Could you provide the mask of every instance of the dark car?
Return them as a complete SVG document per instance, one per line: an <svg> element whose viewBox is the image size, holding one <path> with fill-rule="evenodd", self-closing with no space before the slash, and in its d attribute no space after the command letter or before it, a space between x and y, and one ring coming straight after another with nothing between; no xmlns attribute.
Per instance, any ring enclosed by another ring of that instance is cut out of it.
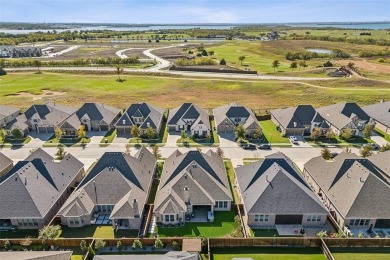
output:
<svg viewBox="0 0 390 260"><path fill-rule="evenodd" d="M378 144L370 143L368 144L362 145L365 146L369 147L374 151L376 151L380 149L380 146Z"/></svg>
<svg viewBox="0 0 390 260"><path fill-rule="evenodd" d="M256 149L256 145L252 144L243 144L242 147L243 149L254 150Z"/></svg>
<svg viewBox="0 0 390 260"><path fill-rule="evenodd" d="M258 146L258 148L264 150L271 149L271 146L268 144L262 144Z"/></svg>

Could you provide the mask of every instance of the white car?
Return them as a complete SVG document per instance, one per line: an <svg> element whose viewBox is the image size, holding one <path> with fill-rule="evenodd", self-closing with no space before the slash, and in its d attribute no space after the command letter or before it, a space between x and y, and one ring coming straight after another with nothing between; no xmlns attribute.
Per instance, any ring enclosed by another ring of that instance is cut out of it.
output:
<svg viewBox="0 0 390 260"><path fill-rule="evenodd" d="M289 138L291 142L291 143L296 144L298 144L298 140L296 136L290 136Z"/></svg>

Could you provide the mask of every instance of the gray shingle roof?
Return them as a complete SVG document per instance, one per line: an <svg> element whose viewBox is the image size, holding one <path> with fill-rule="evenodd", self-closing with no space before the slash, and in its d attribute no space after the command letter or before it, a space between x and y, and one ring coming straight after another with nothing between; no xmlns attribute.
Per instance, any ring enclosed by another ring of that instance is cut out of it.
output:
<svg viewBox="0 0 390 260"><path fill-rule="evenodd" d="M240 167L235 168L236 175L245 207L248 213L293 214L326 214L327 211L315 194L301 176L296 168L290 160L282 154L275 154L266 157L264 160Z"/></svg>
<svg viewBox="0 0 390 260"><path fill-rule="evenodd" d="M322 122L323 120L320 115L316 115L315 109L310 105L297 105L299 106L283 109L279 109L271 110L270 112L277 120L283 128L303 128L306 126L310 125L314 118L314 116L317 121L314 122ZM294 127L294 121L297 124Z"/></svg>
<svg viewBox="0 0 390 260"><path fill-rule="evenodd" d="M70 154L67 154L61 162L54 162L52 157L47 154L43 157L40 156L46 152L39 148L39 149L28 157L28 160L21 161L16 164L7 175L3 177L0 186L0 218L27 218L36 217L43 218L56 203L61 194L65 191L73 180L83 167L83 164Z"/></svg>
<svg viewBox="0 0 390 260"><path fill-rule="evenodd" d="M377 121L389 127L390 127L390 101L386 101L388 102L383 102L363 107L363 110L371 117Z"/></svg>
<svg viewBox="0 0 390 260"><path fill-rule="evenodd" d="M0 119L8 116L18 112L20 111L20 109L12 107L1 105L0 106Z"/></svg>
<svg viewBox="0 0 390 260"><path fill-rule="evenodd" d="M21 115L17 116L17 117L6 125L4 129L7 130L11 130L15 128L18 128L22 130L23 131L29 128L26 122L27 120L24 114Z"/></svg>
<svg viewBox="0 0 390 260"><path fill-rule="evenodd" d="M139 127L145 130L148 126L147 125L148 122L152 128L156 129L161 126L164 115L164 109L157 107L145 102L140 102L131 105L116 123L115 126L131 126L136 123L133 121L133 117L142 118L146 121Z"/></svg>
<svg viewBox="0 0 390 260"><path fill-rule="evenodd" d="M4 154L0 152L0 172L1 172L5 169L9 167L9 166L13 164L13 161L8 157Z"/></svg>
<svg viewBox="0 0 390 260"><path fill-rule="evenodd" d="M138 202L138 214L141 215L148 196L149 187L153 176L156 163L155 157L149 152L147 148L142 147L134 157L120 152L106 152L99 160L80 184L77 189L64 204L59 213L64 216L73 216L73 212L88 214L93 210L96 204L102 204L115 205L110 217L117 218L125 215L128 217L133 216L135 212L133 210L132 203L135 198Z"/></svg>
<svg viewBox="0 0 390 260"><path fill-rule="evenodd" d="M57 126L61 123L72 114L76 112L76 109L54 103L46 103L48 104L40 105L34 105L29 108L24 114L28 120L32 118L35 115L42 120L45 121L45 124L53 125Z"/></svg>
<svg viewBox="0 0 390 260"><path fill-rule="evenodd" d="M12 252L1 252L0 254L0 258L2 259L23 260L67 260L71 259L72 251L14 251Z"/></svg>
<svg viewBox="0 0 390 260"><path fill-rule="evenodd" d="M385 177L388 181L390 184L390 151L386 151L381 153L375 154L367 158L368 160L372 162Z"/></svg>
<svg viewBox="0 0 390 260"><path fill-rule="evenodd" d="M244 124L244 128L247 129L247 127L252 125L254 122L260 129L260 125L258 122L254 113L249 109L236 102L234 102L214 109L213 111L216 127L222 123L226 118L230 121L230 118L246 118L247 123L246 121ZM234 121L232 124L235 125Z"/></svg>
<svg viewBox="0 0 390 260"><path fill-rule="evenodd" d="M333 105L317 108L317 112L326 120L340 130L350 123L352 121L352 117L357 116L361 120L369 122L370 116L365 113L356 103L338 103Z"/></svg>
<svg viewBox="0 0 390 260"><path fill-rule="evenodd" d="M191 205L214 205L216 200L224 200L231 201L232 197L228 181L225 167L222 158L210 150L206 154L196 151L192 151L182 154L178 151L174 152L165 162L162 176L156 198L155 206L155 210L161 213L167 210L181 209L181 211L185 211L184 190L185 185L189 188L189 194Z"/></svg>
<svg viewBox="0 0 390 260"><path fill-rule="evenodd" d="M360 158L353 154L342 153L335 157L333 161L327 161L320 157L313 158L305 164L305 168L319 185L323 191L345 218L390 218L390 207L384 207L383 203L387 202L390 195L390 187L386 180L378 170L369 160Z"/></svg>
<svg viewBox="0 0 390 260"><path fill-rule="evenodd" d="M199 124L203 124L205 125L207 129L211 129L210 127L210 123L209 116L207 110L204 109L192 103L183 103L181 106L174 109L170 110L168 118L168 125L173 125L177 124L180 120L182 120L186 123L185 119L188 119L195 120L191 127L194 127Z"/></svg>

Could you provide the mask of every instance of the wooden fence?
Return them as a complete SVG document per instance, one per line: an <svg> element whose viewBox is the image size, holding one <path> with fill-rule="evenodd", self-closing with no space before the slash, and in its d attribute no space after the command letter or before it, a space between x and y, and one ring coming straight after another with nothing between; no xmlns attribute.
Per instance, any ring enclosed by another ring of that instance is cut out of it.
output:
<svg viewBox="0 0 390 260"><path fill-rule="evenodd" d="M322 251L327 258L329 260L334 260L334 258L331 252L326 244L322 238L321 241L321 245L320 247Z"/></svg>

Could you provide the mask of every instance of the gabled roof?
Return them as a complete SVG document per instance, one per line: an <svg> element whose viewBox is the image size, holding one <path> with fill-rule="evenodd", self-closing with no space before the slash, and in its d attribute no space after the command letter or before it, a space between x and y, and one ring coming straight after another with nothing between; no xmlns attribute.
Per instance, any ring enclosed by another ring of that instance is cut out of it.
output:
<svg viewBox="0 0 390 260"><path fill-rule="evenodd" d="M312 121L318 122L322 122L323 120L320 115L316 113L315 109L310 105L297 105L299 106L282 109L277 109L269 111L273 115L283 128L287 129L288 128L303 128L306 126L311 125Z"/></svg>
<svg viewBox="0 0 390 260"><path fill-rule="evenodd" d="M233 102L223 106L216 108L213 110L214 118L216 125L217 126L221 124L225 119L227 119L231 122L230 118L246 118L246 122L244 124L244 128L247 129L247 127L253 124L255 122L260 129L260 125L258 122L254 113L249 109L236 102ZM234 121L232 124L235 125Z"/></svg>
<svg viewBox="0 0 390 260"><path fill-rule="evenodd" d="M310 188L291 161L284 154L272 154L261 161L235 168L237 181L238 181L245 207L248 213L297 214L327 214L327 211L315 194Z"/></svg>
<svg viewBox="0 0 390 260"><path fill-rule="evenodd" d="M368 121L370 120L370 116L365 113L356 103L338 103L333 105L317 108L317 112L326 120L340 130L349 124L352 120L352 118L356 116L359 120Z"/></svg>
<svg viewBox="0 0 390 260"><path fill-rule="evenodd" d="M12 107L1 105L0 106L0 119L6 117L15 113L17 113L21 110L20 109Z"/></svg>
<svg viewBox="0 0 390 260"><path fill-rule="evenodd" d="M24 114L21 115L17 116L17 117L6 125L4 129L7 130L11 130L15 128L21 129L23 131L29 128L26 122L27 120Z"/></svg>
<svg viewBox="0 0 390 260"><path fill-rule="evenodd" d="M191 126L191 129L195 127L199 124L204 124L207 129L211 129L209 117L207 110L204 109L192 103L183 103L181 106L171 110L170 111L168 118L168 125L174 125L178 123L179 121L183 121L187 124L187 119L195 120Z"/></svg>
<svg viewBox="0 0 390 260"><path fill-rule="evenodd" d="M31 119L34 115L42 120L44 120L48 122L48 124L54 125L58 125L62 122L72 114L76 112L76 109L54 103L46 103L48 104L38 105L33 105L24 113L27 119Z"/></svg>
<svg viewBox="0 0 390 260"><path fill-rule="evenodd" d="M9 157L8 157L4 154L0 152L0 172L7 168L14 163L13 162Z"/></svg>
<svg viewBox="0 0 390 260"><path fill-rule="evenodd" d="M333 161L327 161L320 157L313 158L305 164L305 168L319 185L326 195L345 218L388 218L390 215L390 208L382 206L390 196L390 185L375 165L368 160L360 158L353 154L342 153L335 157Z"/></svg>
<svg viewBox="0 0 390 260"><path fill-rule="evenodd" d="M43 218L57 202L57 201L64 191L67 190L70 184L83 167L83 164L70 154L67 154L61 162L54 162L52 157L47 154L43 157L41 157L45 152L39 148L36 152L32 153L26 160L18 162L2 180L0 184L0 201L2 206L0 208L0 218Z"/></svg>
<svg viewBox="0 0 390 260"><path fill-rule="evenodd" d="M363 108L364 111L371 117L377 121L389 127L390 127L390 101L386 101L388 102L382 102L364 107Z"/></svg>
<svg viewBox="0 0 390 260"><path fill-rule="evenodd" d="M179 107L175 108L169 111L168 121L168 125L174 125L182 118L185 113L193 104L191 103L184 103Z"/></svg>
<svg viewBox="0 0 390 260"><path fill-rule="evenodd" d="M390 151L386 151L384 152L378 153L371 156L367 158L370 162L374 164L376 168L380 171L390 184L390 162L389 164L390 156Z"/></svg>
<svg viewBox="0 0 390 260"><path fill-rule="evenodd" d="M117 218L122 216L133 217L136 212L140 216L147 199L150 185L154 172L156 160L147 148L142 147L134 157L120 152L106 152L103 155L79 185L75 192L69 198L58 213L63 216L73 216L71 209L77 204L84 214L90 214L96 204L102 204L115 205L111 214L111 217ZM138 210L134 211L132 203L135 198L138 202Z"/></svg>
<svg viewBox="0 0 390 260"><path fill-rule="evenodd" d="M120 112L120 110L116 108L108 106L98 103L84 103L82 107L76 111L77 118L80 119L86 114L87 114L91 121L104 121L108 123L111 123L117 116Z"/></svg>
<svg viewBox="0 0 390 260"><path fill-rule="evenodd" d="M131 105L116 123L115 126L131 126L136 123L133 121L133 117L140 118L144 118L144 123L139 127L145 130L148 126L147 122L151 128L157 129L162 123L164 115L164 109L157 107L145 102L140 102Z"/></svg>
<svg viewBox="0 0 390 260"><path fill-rule="evenodd" d="M214 205L216 201L231 201L232 197L228 181L225 167L222 158L210 150L206 154L196 151L192 151L182 154L178 151L174 152L165 162L162 176L156 198L155 207L155 212L168 212L180 210L182 212L186 210L184 198L184 187L188 187L189 191L189 197L191 205Z"/></svg>

